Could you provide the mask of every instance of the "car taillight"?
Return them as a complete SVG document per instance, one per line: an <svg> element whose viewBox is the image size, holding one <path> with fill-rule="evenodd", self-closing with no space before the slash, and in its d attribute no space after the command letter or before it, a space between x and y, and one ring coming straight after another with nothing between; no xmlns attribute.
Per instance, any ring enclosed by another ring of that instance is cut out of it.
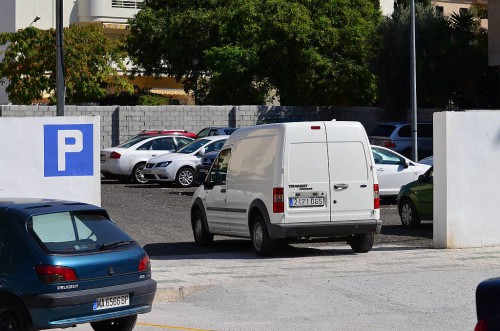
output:
<svg viewBox="0 0 500 331"><path fill-rule="evenodd" d="M476 325L474 331L488 331L487 321L485 320L480 320Z"/></svg>
<svg viewBox="0 0 500 331"><path fill-rule="evenodd" d="M147 254L140 260L139 264L138 271L150 271L151 269L151 265L150 260L148 255Z"/></svg>
<svg viewBox="0 0 500 331"><path fill-rule="evenodd" d="M319 126L311 126L311 129L314 130L319 130L322 128Z"/></svg>
<svg viewBox="0 0 500 331"><path fill-rule="evenodd" d="M62 282L77 281L78 279L77 275L74 269L67 267L62 266L42 265L35 266L35 270L41 282L46 283L55 283Z"/></svg>
<svg viewBox="0 0 500 331"><path fill-rule="evenodd" d="M386 140L385 142L384 140L384 147L388 148L395 147L396 147L396 146L395 142L390 140Z"/></svg>
<svg viewBox="0 0 500 331"><path fill-rule="evenodd" d="M380 201L379 190L379 186L378 184L374 184L374 209L379 209L380 207Z"/></svg>
<svg viewBox="0 0 500 331"><path fill-rule="evenodd" d="M284 211L284 189L281 187L275 187L277 188L273 188L273 213L283 213Z"/></svg>
<svg viewBox="0 0 500 331"><path fill-rule="evenodd" d="M117 152L113 151L110 155L110 159L119 159L121 156L122 155Z"/></svg>

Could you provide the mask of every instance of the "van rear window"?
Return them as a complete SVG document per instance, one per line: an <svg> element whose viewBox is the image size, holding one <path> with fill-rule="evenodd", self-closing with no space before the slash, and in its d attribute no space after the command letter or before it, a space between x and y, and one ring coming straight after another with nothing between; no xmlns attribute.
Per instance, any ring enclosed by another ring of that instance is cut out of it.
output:
<svg viewBox="0 0 500 331"><path fill-rule="evenodd" d="M361 142L334 142L328 144L329 153L331 161L330 162L330 166L331 182L337 182L366 181L368 178L368 168L365 148Z"/></svg>
<svg viewBox="0 0 500 331"><path fill-rule="evenodd" d="M320 143L296 143L290 145L288 166L289 172L288 176L290 183L304 183L323 182L328 181L328 162L325 142Z"/></svg>

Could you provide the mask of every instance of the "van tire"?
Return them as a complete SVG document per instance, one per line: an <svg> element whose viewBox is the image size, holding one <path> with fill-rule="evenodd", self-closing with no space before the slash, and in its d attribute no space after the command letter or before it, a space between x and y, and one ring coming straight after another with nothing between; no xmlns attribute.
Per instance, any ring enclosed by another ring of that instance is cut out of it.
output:
<svg viewBox="0 0 500 331"><path fill-rule="evenodd" d="M145 184L149 182L149 180L145 178L144 171L146 164L145 162L142 162L135 165L132 171L131 179L133 183L141 184Z"/></svg>
<svg viewBox="0 0 500 331"><path fill-rule="evenodd" d="M180 187L187 188L193 186L195 182L195 173L193 169L189 167L184 167L180 169L179 169L176 176L176 182Z"/></svg>
<svg viewBox="0 0 500 331"><path fill-rule="evenodd" d="M209 246L213 243L214 235L210 233L206 227L206 221L203 214L199 208L195 208L192 212L192 217L191 215L192 223L192 227L194 240L197 246Z"/></svg>
<svg viewBox="0 0 500 331"><path fill-rule="evenodd" d="M136 323L137 315L127 316L113 319L90 323L93 330L98 331L132 331Z"/></svg>
<svg viewBox="0 0 500 331"><path fill-rule="evenodd" d="M266 257L272 255L276 245L276 241L272 239L269 235L264 221L262 215L256 214L253 219L251 233L252 246L254 251L257 256L262 257Z"/></svg>
<svg viewBox="0 0 500 331"><path fill-rule="evenodd" d="M420 225L421 221L415 206L411 201L411 200L406 198L400 203L399 212L401 220L403 227L410 228L418 227Z"/></svg>
<svg viewBox="0 0 500 331"><path fill-rule="evenodd" d="M374 243L374 234L373 233L369 233L365 234L354 234L350 242L350 245L352 249L355 253L365 253L369 252L372 248Z"/></svg>

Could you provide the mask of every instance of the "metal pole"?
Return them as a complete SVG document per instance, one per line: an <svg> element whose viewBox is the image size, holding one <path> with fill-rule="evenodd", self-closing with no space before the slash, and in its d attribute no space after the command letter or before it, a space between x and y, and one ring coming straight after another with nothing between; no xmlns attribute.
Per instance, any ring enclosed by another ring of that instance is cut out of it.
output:
<svg viewBox="0 0 500 331"><path fill-rule="evenodd" d="M415 34L415 0L410 0L411 14L411 73L411 117L412 121L411 125L412 129L412 158L414 161L418 161L418 147L417 120L417 104L416 81L416 57Z"/></svg>
<svg viewBox="0 0 500 331"><path fill-rule="evenodd" d="M57 116L64 116L65 98L64 66L63 51L63 0L56 0L56 60L57 64L56 73L57 77L56 88L57 112Z"/></svg>

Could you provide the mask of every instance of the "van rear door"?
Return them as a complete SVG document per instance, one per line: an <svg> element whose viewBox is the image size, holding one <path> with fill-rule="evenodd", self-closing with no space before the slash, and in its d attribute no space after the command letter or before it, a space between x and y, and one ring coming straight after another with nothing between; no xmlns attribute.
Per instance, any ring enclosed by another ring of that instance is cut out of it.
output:
<svg viewBox="0 0 500 331"><path fill-rule="evenodd" d="M329 193L330 189L325 124L320 122L300 123L286 123L284 160L285 165L284 172L285 223L291 223L330 222L330 210Z"/></svg>
<svg viewBox="0 0 500 331"><path fill-rule="evenodd" d="M331 208L331 220L335 222L338 221L344 221L367 220L373 218L374 200L374 183L373 172L371 168L371 159L370 150L366 133L360 123L354 122L334 122L326 124L328 152L328 164L330 176Z"/></svg>

